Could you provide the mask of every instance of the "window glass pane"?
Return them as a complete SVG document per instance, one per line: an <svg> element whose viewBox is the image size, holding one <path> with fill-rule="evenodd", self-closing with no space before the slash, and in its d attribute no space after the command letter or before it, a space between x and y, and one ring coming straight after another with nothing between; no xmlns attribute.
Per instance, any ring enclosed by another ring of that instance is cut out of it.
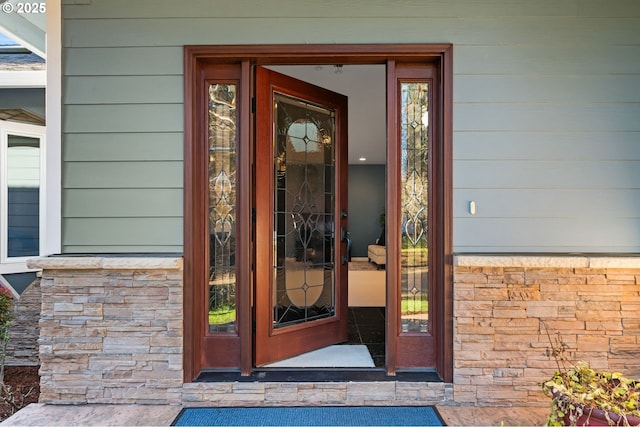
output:
<svg viewBox="0 0 640 427"><path fill-rule="evenodd" d="M39 256L39 239L40 229L39 225L40 173L40 139L22 136L8 135L7 164L8 208L7 217L7 253L8 257Z"/></svg>
<svg viewBox="0 0 640 427"><path fill-rule="evenodd" d="M209 242L210 254L209 277L209 332L236 332L236 282L235 259L236 229L236 134L237 114L236 84L211 84L209 88L209 120L208 124L209 170L208 174L209 192Z"/></svg>
<svg viewBox="0 0 640 427"><path fill-rule="evenodd" d="M428 82L401 83L401 205L402 213L401 236L401 279L402 283L401 298L401 332L428 332L428 304L429 300L428 289L428 200L429 184L428 161L429 156L428 147Z"/></svg>

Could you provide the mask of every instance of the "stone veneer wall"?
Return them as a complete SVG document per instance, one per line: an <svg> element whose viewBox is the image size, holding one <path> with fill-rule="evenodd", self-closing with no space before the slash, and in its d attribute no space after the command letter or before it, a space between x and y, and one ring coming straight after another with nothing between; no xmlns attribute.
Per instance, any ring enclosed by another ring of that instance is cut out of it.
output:
<svg viewBox="0 0 640 427"><path fill-rule="evenodd" d="M23 366L25 365L34 366L39 364L39 349L38 345L39 333L39 322L41 306L40 278L36 278L23 292L15 303L13 318L9 334L9 340L7 344L7 354L5 364L10 365Z"/></svg>
<svg viewBox="0 0 640 427"><path fill-rule="evenodd" d="M30 260L29 267L42 269L42 306L40 347L41 369L41 403L58 404L106 403L113 404L171 404L189 406L273 406L322 405L415 405L452 403L454 385L441 383L383 381L379 382L233 382L183 383L183 305L182 260L178 258L53 257Z"/></svg>
<svg viewBox="0 0 640 427"><path fill-rule="evenodd" d="M28 266L43 269L40 352L41 364L41 402L63 404L75 403L180 404L187 406L404 405L444 404L493 405L548 405L538 385L556 369L555 362L545 355L549 342L544 325L548 326L553 339L557 331L568 346L567 356L574 360L585 359L595 367L619 370L630 376L640 377L640 258L478 256L456 256L454 270L454 384L391 381L377 382L323 382L283 383L247 382L183 383L183 293L182 258L153 258L65 257L33 259Z"/></svg>
<svg viewBox="0 0 640 427"><path fill-rule="evenodd" d="M183 379L183 313L182 258L161 258L55 257L30 260L29 267L43 269L41 285L42 299L40 347L41 403L75 404L86 403L135 403L139 404L180 403Z"/></svg>
<svg viewBox="0 0 640 427"><path fill-rule="evenodd" d="M586 360L592 367L620 371L631 377L640 377L640 259L632 257L625 258L595 257L457 256L454 269L454 399L457 404L508 405L516 404L547 405L549 401L542 393L540 384L556 370L556 362L545 354L550 346L545 324L554 342L559 335L567 347L565 354L571 361Z"/></svg>
<svg viewBox="0 0 640 427"><path fill-rule="evenodd" d="M183 405L187 407L193 406L230 407L273 406L412 406L453 404L453 384L426 382L376 381L366 382L344 381L342 382L248 382L204 383L190 383L184 385Z"/></svg>

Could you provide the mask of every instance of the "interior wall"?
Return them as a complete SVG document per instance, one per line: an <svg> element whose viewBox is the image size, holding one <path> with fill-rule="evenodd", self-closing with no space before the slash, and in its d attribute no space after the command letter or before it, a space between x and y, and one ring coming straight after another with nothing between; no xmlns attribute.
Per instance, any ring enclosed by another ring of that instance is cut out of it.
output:
<svg viewBox="0 0 640 427"><path fill-rule="evenodd" d="M374 243L381 233L380 216L384 211L385 207L385 165L349 165L348 199L349 211L349 230L352 240L351 257L367 257L367 246Z"/></svg>

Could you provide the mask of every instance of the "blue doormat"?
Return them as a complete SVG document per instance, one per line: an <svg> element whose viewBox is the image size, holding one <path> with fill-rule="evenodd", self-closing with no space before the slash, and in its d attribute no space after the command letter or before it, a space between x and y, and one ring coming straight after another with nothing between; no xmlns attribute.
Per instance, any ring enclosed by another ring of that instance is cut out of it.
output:
<svg viewBox="0 0 640 427"><path fill-rule="evenodd" d="M388 407L368 406L364 407L272 407L230 408L191 408L183 409L172 425L177 426L441 426L445 425L435 408L430 406L416 407L412 406Z"/></svg>

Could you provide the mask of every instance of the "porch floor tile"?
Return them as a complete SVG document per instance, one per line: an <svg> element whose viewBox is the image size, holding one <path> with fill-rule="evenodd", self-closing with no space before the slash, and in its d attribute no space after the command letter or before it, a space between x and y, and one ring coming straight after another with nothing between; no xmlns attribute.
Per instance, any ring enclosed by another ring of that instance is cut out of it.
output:
<svg viewBox="0 0 640 427"><path fill-rule="evenodd" d="M4 426L106 426L110 425L131 426L151 425L158 426L169 426L177 416L182 408L178 406L164 405L63 405L31 404L0 424ZM543 425L548 413L548 407L475 407L453 406L438 406L437 408L445 423L450 426L510 426Z"/></svg>
<svg viewBox="0 0 640 427"><path fill-rule="evenodd" d="M537 407L480 407L458 406L436 406L442 418L448 426L540 426L544 425L549 411L549 406Z"/></svg>

